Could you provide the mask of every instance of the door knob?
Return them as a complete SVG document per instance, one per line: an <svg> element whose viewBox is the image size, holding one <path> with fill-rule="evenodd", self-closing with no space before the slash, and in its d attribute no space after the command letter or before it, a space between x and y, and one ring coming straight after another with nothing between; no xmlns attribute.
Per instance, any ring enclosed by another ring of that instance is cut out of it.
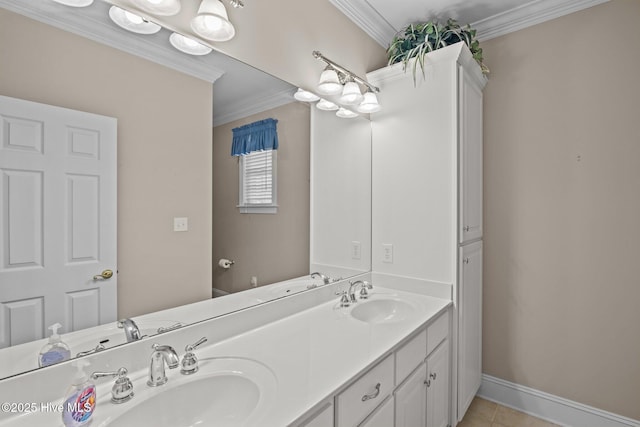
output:
<svg viewBox="0 0 640 427"><path fill-rule="evenodd" d="M93 276L93 280L105 280L111 278L113 275L113 271L109 269L105 269L101 274Z"/></svg>

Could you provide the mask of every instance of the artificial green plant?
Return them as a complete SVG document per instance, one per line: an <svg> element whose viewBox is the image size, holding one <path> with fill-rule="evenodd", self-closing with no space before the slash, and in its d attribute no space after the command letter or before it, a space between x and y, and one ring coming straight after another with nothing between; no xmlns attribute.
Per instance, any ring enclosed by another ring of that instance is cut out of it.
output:
<svg viewBox="0 0 640 427"><path fill-rule="evenodd" d="M467 25L462 27L453 19L448 19L444 24L437 21L431 21L423 23L409 25L399 32L394 37L387 51L389 65L402 62L406 68L412 58L416 59L413 65L413 76L415 84L417 66L419 65L424 74L424 67L425 55L429 52L463 41L468 47L481 68L483 73L487 74L489 70L483 63L483 53L476 36L476 30Z"/></svg>

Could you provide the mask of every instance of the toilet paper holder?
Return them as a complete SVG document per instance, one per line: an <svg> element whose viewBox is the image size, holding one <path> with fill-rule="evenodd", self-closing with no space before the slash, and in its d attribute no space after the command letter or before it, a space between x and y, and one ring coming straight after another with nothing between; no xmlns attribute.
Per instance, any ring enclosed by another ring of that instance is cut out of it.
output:
<svg viewBox="0 0 640 427"><path fill-rule="evenodd" d="M225 269L229 269L234 263L235 265L235 261L226 259L220 259L218 263L219 266Z"/></svg>

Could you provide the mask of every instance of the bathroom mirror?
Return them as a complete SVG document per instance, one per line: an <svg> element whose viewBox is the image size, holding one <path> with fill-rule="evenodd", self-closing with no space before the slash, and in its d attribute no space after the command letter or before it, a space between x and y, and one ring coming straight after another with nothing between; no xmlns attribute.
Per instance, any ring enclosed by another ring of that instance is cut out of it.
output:
<svg viewBox="0 0 640 427"><path fill-rule="evenodd" d="M213 85L214 114L224 118L214 125L214 142L220 133L229 132L233 126L260 119L261 114L278 115L281 143L302 145L292 160L293 153L283 146L278 153L279 211L277 215L250 215L237 213L237 160L229 155L230 141L213 147L214 165L219 154L225 157L218 167L213 166L213 247L211 260L199 258L185 262L185 270L171 270L171 257L182 256L179 252L162 257L152 262L159 273L177 277L174 287L154 289L156 279L146 276L157 272L148 270L137 272L131 262L120 258L124 251L120 251L118 262L123 286L129 287L132 283L148 286L149 292L166 293L174 292L175 317L156 319L143 326L145 336L157 333L158 328L171 327L178 322L186 324L265 302L266 298L231 298L244 290L251 289L251 277L256 277L258 286L306 275L317 270L334 277L345 277L370 270L370 123L364 118L347 120L337 118L334 113L318 112L314 106L282 100L292 95L294 88L284 82L276 83L269 98L281 98L272 103L267 111L249 111L245 114L225 116L220 106L216 107L216 95L223 99L225 79L231 86L242 86L260 99L257 89L246 83L260 81L257 77L245 78L244 82L230 79L235 72L223 77ZM46 21L53 16L59 21L70 19L80 20L88 13L91 17L86 26L92 30L101 24L95 20L108 12L108 4L98 1L86 9L68 8L50 1L24 3L18 0L0 0L0 19L12 19L15 12ZM180 300L180 293L190 280L180 281L180 276L189 277L190 261L193 265L212 262L213 287L235 295L219 298L225 308L213 313L179 310L185 304L193 301ZM144 257L158 242L135 239L136 229L168 224L173 217L153 218L154 206L148 208L149 216L123 220L119 212L118 236L127 235L137 256ZM157 308L150 304L143 288L139 293L128 293L125 301L118 300L119 307L126 303L128 318L172 307L168 304ZM156 175L142 177L134 184L124 177L119 184L119 193L127 193L129 185L144 185L150 195L163 192L163 188L154 187ZM280 225L290 240L287 249L296 252L297 258L282 256L274 242L282 244L282 237L272 225L275 219L285 217L284 225ZM93 347L96 336L92 327L82 331L75 331L79 345L87 350ZM39 44L30 41L31 33L7 34L9 26L0 21L0 34L5 41L23 39L26 44ZM276 261L237 251L237 248L261 247L274 248L270 254ZM17 358L9 354L10 349L0 349L0 362L11 367L18 358L36 357L37 353L30 352ZM12 72L31 74L31 70L20 70L20 63L8 67L8 61L1 61L4 74ZM127 33L107 22L116 38L129 37L136 40L140 36ZM119 134L130 133L131 125L126 117L119 117ZM230 270L223 270L216 266L220 258L233 259L236 263ZM25 64L34 64L32 57L43 54L26 50L21 55ZM257 224L258 229L269 227L275 234L245 230L263 220L265 225ZM125 335L112 321L108 334L121 338ZM187 57L202 69L208 70L207 59ZM120 149L118 163L126 166L129 151ZM305 137L291 136L291 124L296 118L307 121L299 124L294 133ZM63 60L83 62L70 48ZM249 231L243 235L237 232L218 239L219 230ZM15 88L9 96L37 99L37 96L21 96L22 88ZM176 72L154 63L153 68L164 74ZM157 34L147 42L161 44L167 42ZM188 234L170 233L170 238L178 242ZM4 332L9 326L3 310L0 320ZM163 45L169 56L183 55ZM334 251L329 235L329 229L337 239ZM286 263L290 270L272 266L276 262ZM0 378L24 372L27 368L4 374ZM296 193L286 193L291 183L295 183ZM226 209L226 213L217 212L216 201ZM203 182L212 178L206 174L195 178ZM218 199L221 191L228 191L223 202ZM48 336L47 325L42 324L42 336ZM34 22L29 27L49 26L44 23ZM4 303L1 293L6 283L0 283L0 303ZM198 119L210 123L211 117L203 115ZM150 104L160 102L152 97L144 100ZM357 146L364 150L361 156L355 153ZM232 105L231 100L224 100L219 105ZM162 147L153 145L151 140L152 149L161 151ZM50 81L45 84L55 86L60 82ZM197 220L189 225L197 230ZM247 104L255 106L258 102L249 100ZM173 188L176 194L186 190ZM309 144L312 139L315 145L313 151ZM354 141L358 142L347 147L342 146ZM354 158L363 161L353 165ZM299 192L306 188L306 197ZM96 76L81 76L89 80ZM132 101L124 99L118 102L127 103ZM288 164L295 167L285 171ZM90 106L79 109L90 111ZM238 62L228 58L222 61ZM247 98L246 94L233 96ZM274 293L274 299L282 294ZM339 178L348 178L348 183Z"/></svg>

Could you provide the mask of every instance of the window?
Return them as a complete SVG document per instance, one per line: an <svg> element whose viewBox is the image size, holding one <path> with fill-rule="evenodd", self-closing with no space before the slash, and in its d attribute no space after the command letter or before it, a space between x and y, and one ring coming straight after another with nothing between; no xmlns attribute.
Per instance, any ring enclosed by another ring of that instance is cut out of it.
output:
<svg viewBox="0 0 640 427"><path fill-rule="evenodd" d="M266 213L273 214L277 213L276 170L276 150L270 150L268 151L258 151L247 154L240 157L239 166L239 198L240 202L238 206L241 213Z"/></svg>

